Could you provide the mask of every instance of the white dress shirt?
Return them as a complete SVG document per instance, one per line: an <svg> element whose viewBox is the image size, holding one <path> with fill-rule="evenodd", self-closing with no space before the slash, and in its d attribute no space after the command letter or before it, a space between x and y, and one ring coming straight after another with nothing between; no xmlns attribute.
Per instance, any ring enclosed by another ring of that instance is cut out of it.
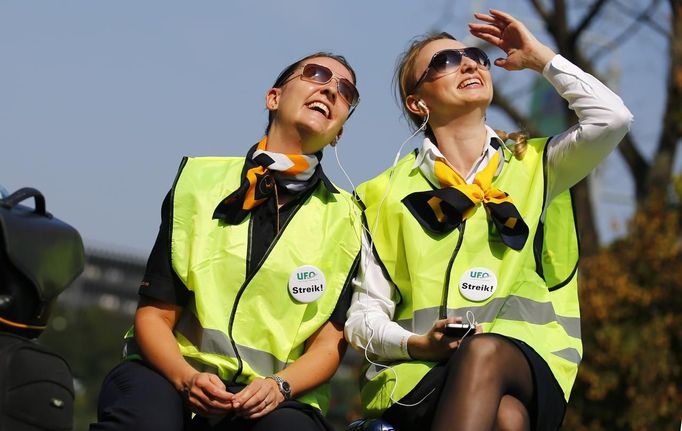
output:
<svg viewBox="0 0 682 431"><path fill-rule="evenodd" d="M543 75L569 104L569 108L576 112L579 122L567 130L553 137L547 147L548 173L547 202L585 177L613 150L629 130L633 116L619 97L594 77L586 73L560 55L556 55L544 68ZM353 293L344 334L355 349L367 349L367 353L381 360L408 359L407 340L413 333L403 328L392 320L398 295L394 285L384 277L382 270L371 250L369 239L366 234L363 238L362 255L358 275L353 281ZM471 184L476 173L485 168L495 150L489 143L464 179ZM423 144L415 166L419 164L419 157L429 151L439 151L427 138ZM492 129L486 125L488 140L499 139Z"/></svg>

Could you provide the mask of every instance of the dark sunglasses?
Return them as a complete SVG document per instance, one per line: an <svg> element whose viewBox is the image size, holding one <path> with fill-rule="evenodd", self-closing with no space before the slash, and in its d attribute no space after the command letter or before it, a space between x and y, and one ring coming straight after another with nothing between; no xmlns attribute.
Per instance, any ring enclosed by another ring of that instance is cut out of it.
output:
<svg viewBox="0 0 682 431"><path fill-rule="evenodd" d="M282 85L282 86L295 78L299 76L302 80L322 85L328 84L332 79L336 79L338 92L342 99L347 103L351 109L355 108L359 102L359 92L352 82L345 78L334 77L333 72L328 68L324 66L312 63L310 63L303 66L303 70L299 75L295 75L287 79Z"/></svg>
<svg viewBox="0 0 682 431"><path fill-rule="evenodd" d="M413 92L428 78L432 78L447 73L454 72L461 64L462 58L466 57L471 59L477 63L479 67L490 69L490 61L485 52L478 48L472 47L461 49L447 49L435 53L429 63L428 66L414 86Z"/></svg>

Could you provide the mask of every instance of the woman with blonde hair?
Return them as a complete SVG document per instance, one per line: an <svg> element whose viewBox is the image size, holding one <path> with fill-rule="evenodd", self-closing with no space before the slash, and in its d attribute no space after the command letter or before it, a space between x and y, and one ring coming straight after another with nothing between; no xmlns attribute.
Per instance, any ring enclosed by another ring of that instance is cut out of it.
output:
<svg viewBox="0 0 682 431"><path fill-rule="evenodd" d="M416 39L401 58L397 72L400 98L415 127L425 128L422 146L398 162L395 166L357 188L371 236L365 237L361 265L345 330L347 338L356 349L364 350L370 360L361 394L367 415L383 417L400 430L555 430L560 426L582 352L574 271L557 270L562 259L576 263L577 251L568 189L584 177L613 150L628 130L632 117L620 99L601 83L538 41L521 22L503 11L474 14L480 22L468 25L472 35L501 49L506 55L493 63L506 71L529 69L543 75L576 113L580 122L554 137L529 139L519 135L514 150L485 121L493 94L490 60L482 49L466 46L445 32ZM569 233L562 238L558 225L567 225ZM559 272L563 282L553 282ZM557 204L562 211L550 211Z"/></svg>

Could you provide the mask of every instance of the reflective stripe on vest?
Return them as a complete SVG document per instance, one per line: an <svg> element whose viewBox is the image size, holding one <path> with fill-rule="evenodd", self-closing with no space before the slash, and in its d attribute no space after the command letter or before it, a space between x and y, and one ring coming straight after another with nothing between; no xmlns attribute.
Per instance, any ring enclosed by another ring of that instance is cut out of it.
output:
<svg viewBox="0 0 682 431"><path fill-rule="evenodd" d="M478 207L462 228L445 235L427 234L400 201L411 192L430 189L431 185L414 166L415 153L402 159L394 169L390 190L377 216L377 211L390 179L389 171L360 186L358 193L366 207L365 214L369 227L379 217L374 236L374 245L380 261L400 295L393 318L404 328L415 333L426 333L441 314L443 296L447 293L446 311L448 316L466 316L467 311L472 311L477 322L482 323L484 331L498 333L522 340L534 348L547 363L568 399L581 356L579 316L576 299L569 307L554 306L555 300L536 265L534 241L528 241L521 251L510 250L499 241L493 224L489 223L484 209ZM529 140L527 150L522 161L507 157L503 170L492 184L508 193L528 225L532 239L540 225L545 192L544 147L547 139ZM379 414L392 404L391 395L395 401L407 394L434 364L419 360L393 364L391 371L368 370L369 381L364 385L362 393L363 402L369 416ZM496 274L497 287L492 297L476 302L466 299L459 291L460 279L472 268L484 268ZM559 253L566 249L566 238L557 235L548 246ZM566 256L565 263L576 263L577 253ZM552 224L559 216L547 217L548 229L553 229ZM560 201L559 210L566 210L566 201ZM568 277L562 269L554 275ZM572 282L576 272L569 273ZM456 248L462 234L461 247ZM452 258L452 268L447 269ZM399 377L396 382L394 371Z"/></svg>
<svg viewBox="0 0 682 431"><path fill-rule="evenodd" d="M490 323L496 318L503 318L509 320L519 320L541 325L557 320L570 336L580 339L580 319L559 316L555 314L553 304L537 302L526 298L515 296L511 296L507 298L496 298L484 305L455 308L448 308L447 315L452 316L466 316L469 311L473 313L478 323ZM432 307L415 311L411 319L398 320L397 323L403 328L416 333L426 333L432 327L434 322L439 318L439 307ZM506 301L508 306L502 309Z"/></svg>
<svg viewBox="0 0 682 431"><path fill-rule="evenodd" d="M232 343L226 334L218 330L201 328L200 323L192 313L185 313L177 324L175 330L184 337L203 354L212 354L236 359L237 357ZM271 353L251 348L247 346L237 344L237 349L241 358L260 376L264 376L269 375L286 367L287 363L279 360Z"/></svg>

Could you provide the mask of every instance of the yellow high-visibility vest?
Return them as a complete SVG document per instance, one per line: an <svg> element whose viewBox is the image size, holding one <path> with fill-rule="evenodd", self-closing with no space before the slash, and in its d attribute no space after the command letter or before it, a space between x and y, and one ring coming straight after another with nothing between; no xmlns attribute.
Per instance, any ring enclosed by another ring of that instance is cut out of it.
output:
<svg viewBox="0 0 682 431"><path fill-rule="evenodd" d="M218 202L240 186L244 158L201 157L183 159L172 194L171 260L173 269L184 284L193 294L175 328L175 335L182 354L198 370L214 372L224 380L247 384L255 378L271 375L285 368L304 353L306 340L327 322L336 306L343 287L347 284L356 264L360 248L360 215L352 198L347 192L331 193L321 183L281 229L254 274L246 274L249 239L253 234L250 214L239 225L230 225L212 217ZM288 290L291 277L320 279L317 270L322 272L325 282L322 289L319 283L303 288L323 292L318 299L309 303L301 302ZM329 402L329 384L324 384L297 398L326 412Z"/></svg>
<svg viewBox="0 0 682 431"><path fill-rule="evenodd" d="M529 140L527 152L521 161L507 155L502 172L493 180L493 186L508 193L529 228L529 239L521 250L517 251L505 246L501 241L483 206L479 204L473 215L452 232L440 235L427 232L400 201L408 194L433 188L414 164L416 153L406 156L397 165L358 187L358 195L364 204L367 225L377 229L373 232L374 244L381 265L400 295L393 318L401 326L417 334L426 333L441 314L464 317L470 310L486 332L497 333L521 340L531 346L547 363L568 400L582 354L576 272L578 253L577 240L569 191L564 192L552 201L546 212L544 227L541 222L546 189L545 146L547 138ZM369 365L362 391L363 405L368 415L377 416L392 404L390 393L396 401L408 393L436 363L420 361L405 361L391 364L392 371ZM467 289L489 292L474 300ZM476 276L488 281L477 284Z"/></svg>

